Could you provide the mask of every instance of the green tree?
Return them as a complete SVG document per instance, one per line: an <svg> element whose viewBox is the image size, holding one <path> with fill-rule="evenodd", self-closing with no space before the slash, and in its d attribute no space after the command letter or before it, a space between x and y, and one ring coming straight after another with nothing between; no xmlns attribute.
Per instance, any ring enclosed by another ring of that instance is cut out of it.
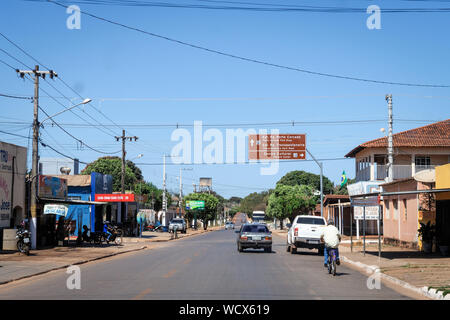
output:
<svg viewBox="0 0 450 320"><path fill-rule="evenodd" d="M277 183L278 184L294 186L295 185L308 185L312 186L316 190L320 191L320 175L315 174L303 171L291 171L281 178ZM328 194L332 193L334 189L334 184L327 177L323 176L323 193Z"/></svg>
<svg viewBox="0 0 450 320"><path fill-rule="evenodd" d="M88 175L92 172L97 172L99 173L112 175L113 181L113 192L121 192L121 175L122 165L121 158L117 157L102 157L87 165L85 169L82 170L81 174ZM125 170L125 190L133 190L134 185L137 180L136 176L130 166L126 165Z"/></svg>
<svg viewBox="0 0 450 320"><path fill-rule="evenodd" d="M267 202L269 198L270 191L264 191L259 193L255 192L248 195L240 201L239 207L239 211L242 212L247 213L248 217L252 217L252 216L253 211L264 211L266 210Z"/></svg>
<svg viewBox="0 0 450 320"><path fill-rule="evenodd" d="M266 215L272 218L277 218L282 222L286 217L292 222L296 215L303 214L308 214L316 206L317 198L313 193L314 191L312 187L307 185L297 185L291 186L287 185L277 184L275 190L269 195Z"/></svg>
<svg viewBox="0 0 450 320"><path fill-rule="evenodd" d="M159 189L154 185L150 182L140 181L134 185L134 193L137 194L142 195L146 195L148 196L147 203L152 203L152 200L154 200L154 208L157 212L158 211L162 209L162 198L163 190ZM168 203L168 207L170 205L172 200L169 194L167 199Z"/></svg>
<svg viewBox="0 0 450 320"><path fill-rule="evenodd" d="M205 201L205 210L197 210L197 219L202 220L205 231L207 229L208 221L211 221L215 219L217 214L217 210L219 205L219 199L215 196L211 194L205 193L192 193L183 198L183 206L186 207L186 201L190 200ZM186 217L190 222L194 216L194 210L186 210Z"/></svg>

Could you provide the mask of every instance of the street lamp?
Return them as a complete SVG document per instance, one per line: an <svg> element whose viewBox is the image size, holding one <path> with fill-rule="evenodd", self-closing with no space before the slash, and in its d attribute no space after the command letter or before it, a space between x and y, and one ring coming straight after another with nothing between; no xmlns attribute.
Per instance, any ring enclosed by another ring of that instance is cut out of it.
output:
<svg viewBox="0 0 450 320"><path fill-rule="evenodd" d="M92 100L89 98L87 98L82 101L82 102L65 109L53 115L48 117L42 121L41 120L41 124L46 121L60 114L70 110L78 106L83 104L83 105L91 102Z"/></svg>

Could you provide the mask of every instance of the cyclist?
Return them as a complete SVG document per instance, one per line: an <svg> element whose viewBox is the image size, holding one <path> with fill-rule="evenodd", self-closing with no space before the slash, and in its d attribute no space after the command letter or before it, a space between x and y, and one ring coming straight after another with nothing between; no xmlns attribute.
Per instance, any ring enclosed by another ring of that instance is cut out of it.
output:
<svg viewBox="0 0 450 320"><path fill-rule="evenodd" d="M340 266L339 253L338 247L341 240L341 236L338 229L334 226L334 221L330 218L327 223L327 227L324 228L320 237L321 241L325 243L324 254L324 267L327 267L328 257L328 248L331 248L336 249L336 264Z"/></svg>

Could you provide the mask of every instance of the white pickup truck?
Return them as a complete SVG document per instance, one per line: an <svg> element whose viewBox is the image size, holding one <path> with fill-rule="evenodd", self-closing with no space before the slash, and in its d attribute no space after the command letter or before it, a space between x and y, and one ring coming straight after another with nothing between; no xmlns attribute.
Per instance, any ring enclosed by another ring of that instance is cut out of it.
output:
<svg viewBox="0 0 450 320"><path fill-rule="evenodd" d="M316 216L304 215L299 215L294 219L294 223L290 226L287 237L287 252L296 253L298 248L318 249L318 254L323 254L324 244L320 242L320 237L322 232L322 228L326 227L326 222L325 218Z"/></svg>

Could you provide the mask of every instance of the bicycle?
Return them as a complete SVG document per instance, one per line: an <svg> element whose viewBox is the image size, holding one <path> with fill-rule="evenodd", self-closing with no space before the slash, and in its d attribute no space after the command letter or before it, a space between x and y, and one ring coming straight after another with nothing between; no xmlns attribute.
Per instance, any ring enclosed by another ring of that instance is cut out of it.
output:
<svg viewBox="0 0 450 320"><path fill-rule="evenodd" d="M329 274L333 274L333 276L336 276L336 249L334 248L327 248L328 253L328 257L327 264Z"/></svg>

